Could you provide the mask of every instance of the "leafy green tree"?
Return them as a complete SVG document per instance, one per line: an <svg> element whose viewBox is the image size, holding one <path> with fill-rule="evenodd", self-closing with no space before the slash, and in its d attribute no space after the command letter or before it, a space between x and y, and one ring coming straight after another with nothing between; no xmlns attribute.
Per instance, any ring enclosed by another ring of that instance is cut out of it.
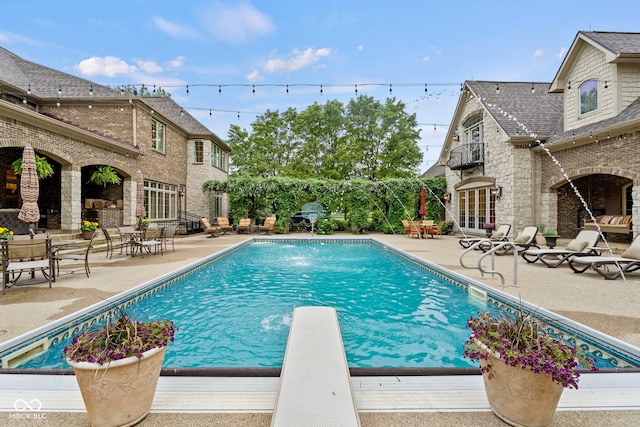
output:
<svg viewBox="0 0 640 427"><path fill-rule="evenodd" d="M228 142L232 149L233 173L261 177L283 176L296 178L347 179L366 179L377 180L387 178L414 177L418 175L422 154L418 146L419 132L415 114L407 114L405 104L391 97L383 104L371 97L361 96L345 105L336 100L330 101L323 105L315 103L300 113L290 107L283 113L268 111L254 120L251 133L232 124L228 133Z"/></svg>

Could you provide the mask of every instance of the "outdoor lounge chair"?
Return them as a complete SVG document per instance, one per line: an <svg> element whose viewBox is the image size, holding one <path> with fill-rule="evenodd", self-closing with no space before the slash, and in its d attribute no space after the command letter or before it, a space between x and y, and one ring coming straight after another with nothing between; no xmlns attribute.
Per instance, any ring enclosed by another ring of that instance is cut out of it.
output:
<svg viewBox="0 0 640 427"><path fill-rule="evenodd" d="M202 226L203 224L204 232L207 234L207 238L216 237L220 236L221 230L221 228L217 226L212 226L207 218L203 217L201 219Z"/></svg>
<svg viewBox="0 0 640 427"><path fill-rule="evenodd" d="M269 234L274 230L276 219L276 217L266 217L263 224L259 228L259 232L265 232L265 234Z"/></svg>
<svg viewBox="0 0 640 427"><path fill-rule="evenodd" d="M408 224L408 228L404 228L410 238L417 236L418 238L422 238L423 236L423 229L419 222L412 221L406 221ZM430 222L433 223L433 221Z"/></svg>
<svg viewBox="0 0 640 427"><path fill-rule="evenodd" d="M232 231L233 231L233 228L229 221L229 219L225 217L218 217L216 218L217 226L220 227L223 234L227 234L227 232Z"/></svg>
<svg viewBox="0 0 640 427"><path fill-rule="evenodd" d="M250 233L251 231L251 222L250 218L240 218L238 224L236 228L237 233Z"/></svg>
<svg viewBox="0 0 640 427"><path fill-rule="evenodd" d="M539 261L551 268L557 267L566 261L573 257L586 256L593 253L592 247L596 246L600 236L599 232L595 230L581 230L578 234L575 239L571 240L564 248L542 249L529 249L522 252L521 255L528 263L532 263Z"/></svg>
<svg viewBox="0 0 640 427"><path fill-rule="evenodd" d="M538 226L526 226L517 237L512 240L485 242L479 245L480 249L485 252L497 246L501 246L495 252L496 255L505 255L515 250L519 253L532 247L539 248L536 243L536 235L538 230ZM503 245L508 242L512 244Z"/></svg>
<svg viewBox="0 0 640 427"><path fill-rule="evenodd" d="M613 280L623 275L640 269L640 239L636 236L627 250L620 256L592 256L576 257L569 260L569 265L572 270L577 273L582 273L590 268L602 276L607 280Z"/></svg>
<svg viewBox="0 0 640 427"><path fill-rule="evenodd" d="M491 235L488 239L495 241L508 241L508 235L510 231L511 225L509 224L501 224ZM476 236L472 237L465 237L459 239L459 244L464 248L468 248L479 241L484 239L487 237L481 237Z"/></svg>

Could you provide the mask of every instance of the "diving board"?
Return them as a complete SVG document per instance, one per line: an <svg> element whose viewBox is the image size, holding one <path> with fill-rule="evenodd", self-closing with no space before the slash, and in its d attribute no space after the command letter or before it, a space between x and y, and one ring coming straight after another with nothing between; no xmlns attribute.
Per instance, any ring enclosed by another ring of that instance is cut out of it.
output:
<svg viewBox="0 0 640 427"><path fill-rule="evenodd" d="M272 427L351 426L361 426L353 392L336 311L333 307L317 307L299 307L294 310L271 424Z"/></svg>

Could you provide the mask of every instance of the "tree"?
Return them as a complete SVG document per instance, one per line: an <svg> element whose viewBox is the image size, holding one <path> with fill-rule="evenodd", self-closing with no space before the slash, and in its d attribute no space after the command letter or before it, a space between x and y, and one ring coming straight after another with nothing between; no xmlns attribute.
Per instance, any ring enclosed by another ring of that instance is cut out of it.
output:
<svg viewBox="0 0 640 427"><path fill-rule="evenodd" d="M118 85L113 89L119 90L125 94L144 97L155 96L166 96L170 98L171 94L160 87L156 88L154 85L153 91L149 91L146 85L142 84L139 89L134 85Z"/></svg>
<svg viewBox="0 0 640 427"><path fill-rule="evenodd" d="M349 179L368 179L375 180L387 178L414 177L419 173L418 168L423 158L418 146L419 134L415 114L410 115L405 111L406 105L392 97L383 104L371 97L361 96L345 105L336 100L330 101L323 105L315 103L300 113L290 107L282 114L277 111L269 111L257 117L250 132L233 125L229 128L228 141L233 151L232 163L234 167L234 173L259 177L279 176L296 178Z"/></svg>

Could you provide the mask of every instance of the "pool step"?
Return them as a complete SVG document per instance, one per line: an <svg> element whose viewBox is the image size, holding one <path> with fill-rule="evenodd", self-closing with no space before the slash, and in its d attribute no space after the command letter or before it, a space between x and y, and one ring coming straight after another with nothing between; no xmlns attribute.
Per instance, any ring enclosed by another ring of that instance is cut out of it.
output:
<svg viewBox="0 0 640 427"><path fill-rule="evenodd" d="M272 427L288 426L361 426L356 405L336 312L333 307L299 307L294 310L271 424Z"/></svg>

